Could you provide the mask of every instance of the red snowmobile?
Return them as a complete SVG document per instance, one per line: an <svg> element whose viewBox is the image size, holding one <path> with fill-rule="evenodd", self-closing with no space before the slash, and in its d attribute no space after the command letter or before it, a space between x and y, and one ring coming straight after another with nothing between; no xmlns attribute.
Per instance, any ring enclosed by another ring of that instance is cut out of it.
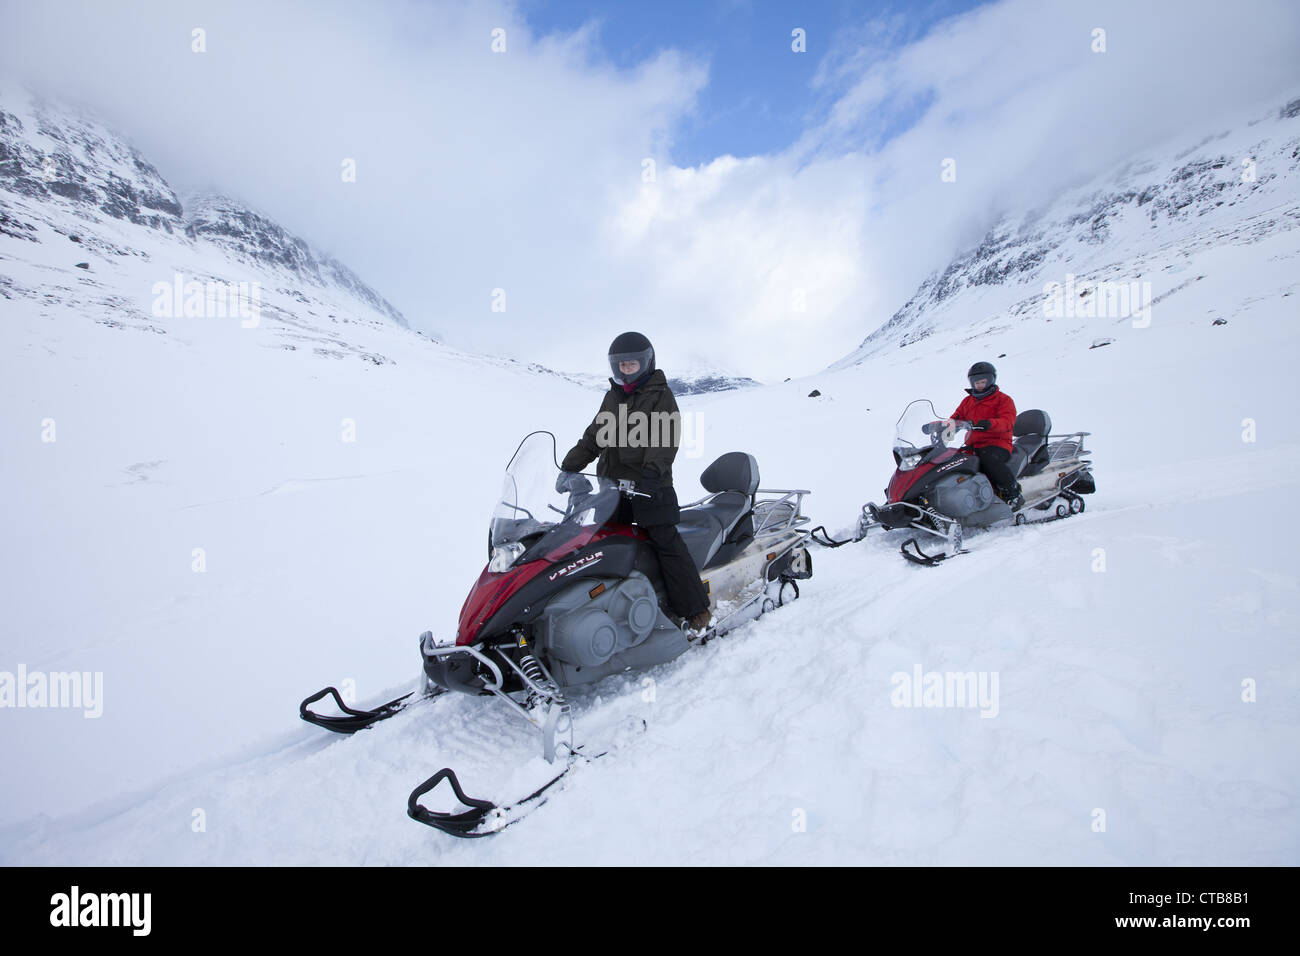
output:
<svg viewBox="0 0 1300 956"><path fill-rule="evenodd" d="M1084 443L1087 431L1052 436L1050 417L1039 409L1018 414L1013 431L1013 450L1009 465L1020 484L1023 501L1015 512L994 493L992 486L980 470L979 459L954 443L955 435L973 430L973 423L956 421L950 427L928 399L910 402L897 423L893 453L897 468L885 491L885 505L865 504L856 537L863 538L871 528L918 531L944 540L943 554L928 554L921 549L915 536L906 539L899 550L911 562L930 567L962 551L964 530L1008 523L1020 524L1066 517L1085 510L1083 495L1095 492L1095 484Z"/></svg>
<svg viewBox="0 0 1300 956"><path fill-rule="evenodd" d="M540 430L525 437L510 460L488 531L488 560L463 605L455 633L438 638L430 631L420 635L423 697L451 691L496 697L540 731L545 759L556 759L558 737L570 758L575 755L572 714L564 690L631 669L671 661L692 646L681 621L666 609L658 561L643 530L610 521L623 495L638 495L634 482L586 476L560 493L554 489L559 472L554 435ZM798 581L812 577L802 506L807 490L762 490L755 457L741 451L721 455L700 475L706 496L681 508L679 530L705 582L715 623L701 644L798 597ZM478 836L490 803L465 799L451 770L444 770L413 792L407 812L416 819L458 836ZM340 733L352 733L399 713L415 692L367 711L347 706L336 689L329 686L300 704L302 719ZM454 819L418 806L417 799L445 778L472 810ZM342 715L316 714L309 705L331 695Z"/></svg>

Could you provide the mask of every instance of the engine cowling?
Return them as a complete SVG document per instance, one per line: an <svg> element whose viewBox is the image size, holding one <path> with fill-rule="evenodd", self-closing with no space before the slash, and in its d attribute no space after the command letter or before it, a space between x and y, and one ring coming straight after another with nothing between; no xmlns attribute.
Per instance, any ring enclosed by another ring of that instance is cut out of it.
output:
<svg viewBox="0 0 1300 956"><path fill-rule="evenodd" d="M618 582L589 580L576 582L549 601L541 621L543 641L548 653L561 661L581 667L595 667L604 663L616 654L640 644L650 636L659 618L658 601L653 587L647 577L634 571L628 578Z"/></svg>
<svg viewBox="0 0 1300 956"><path fill-rule="evenodd" d="M936 510L945 515L960 519L982 511L992 504L996 497L989 481L983 474L954 474L945 477L936 483L929 496Z"/></svg>

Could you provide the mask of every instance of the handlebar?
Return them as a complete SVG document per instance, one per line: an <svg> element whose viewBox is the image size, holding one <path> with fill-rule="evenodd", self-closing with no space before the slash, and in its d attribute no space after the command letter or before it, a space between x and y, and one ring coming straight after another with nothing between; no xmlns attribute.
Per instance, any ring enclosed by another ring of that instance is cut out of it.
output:
<svg viewBox="0 0 1300 956"><path fill-rule="evenodd" d="M616 483L611 479L583 475L583 477L596 477L598 484L594 491L590 486L570 490L566 511L562 511L552 505L547 505L550 509L567 517L581 510L589 499L599 494L604 490L617 490L619 494L631 497L653 498L653 495L636 490L634 481L627 479L619 479Z"/></svg>
<svg viewBox="0 0 1300 956"><path fill-rule="evenodd" d="M636 482L630 479L612 479L584 472L572 472L573 478L579 478L594 479L597 488L608 487L616 484L619 493L635 496L650 497L654 496L636 490ZM591 493L590 481L580 493ZM578 493L570 488L568 494Z"/></svg>
<svg viewBox="0 0 1300 956"><path fill-rule="evenodd" d="M931 436L936 436L940 435L947 430L946 420L938 420L922 425L921 429L922 433ZM952 431L967 430L975 430L974 423L967 421L953 419Z"/></svg>
<svg viewBox="0 0 1300 956"><path fill-rule="evenodd" d="M620 493L632 497L641 497L652 498L653 495L635 490L635 482L629 479L618 479L618 489Z"/></svg>

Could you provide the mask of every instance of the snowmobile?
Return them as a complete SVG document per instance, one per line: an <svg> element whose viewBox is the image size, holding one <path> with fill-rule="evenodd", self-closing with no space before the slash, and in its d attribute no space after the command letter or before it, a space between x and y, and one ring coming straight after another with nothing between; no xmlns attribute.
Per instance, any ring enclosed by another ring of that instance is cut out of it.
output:
<svg viewBox="0 0 1300 956"><path fill-rule="evenodd" d="M717 459L700 475L706 496L682 506L678 529L705 582L714 622L704 635L693 635L667 607L657 558L643 530L611 521L623 497L639 495L635 482L583 475L558 492L555 435L541 430L525 436L513 455L487 531L487 562L463 605L455 634L441 640L428 630L419 637L423 664L420 695L429 698L450 691L497 698L540 732L544 759L581 757L573 741L573 719L565 691L626 670L664 663L800 596L798 582L813 575L802 503L809 490L761 490L757 460L745 452L728 452ZM464 797L453 772L445 768L410 794L409 816L456 836L481 836L501 829L485 822L502 808ZM348 707L334 688L325 688L300 704L302 719L342 734L354 732L402 711L416 692L367 711ZM420 797L445 779L470 811L457 815L435 813L417 804ZM309 705L331 695L342 716L319 714ZM539 798L541 790L519 803Z"/></svg>
<svg viewBox="0 0 1300 956"><path fill-rule="evenodd" d="M937 415L930 400L917 400L909 404L897 422L893 453L897 468L885 490L886 504L867 503L863 508L856 536L860 540L870 529L913 530L943 540L943 554L931 554L922 550L915 535L905 540L899 549L904 557L914 563L930 567L963 551L964 531L1013 523L1017 525L1067 517L1085 511L1084 495L1095 492L1095 482L1083 440L1091 433L1078 431L1053 436L1050 417L1043 410L1028 410L1018 415L1013 428L1013 451L1008 465L1021 485L1022 503L1014 510L994 493L991 483L981 471L978 458L953 441L958 433L968 434L976 428L972 422L956 421L948 426L946 417Z"/></svg>
<svg viewBox="0 0 1300 956"><path fill-rule="evenodd" d="M421 643L426 678L435 687L477 695L495 695L542 732L544 756L555 758L555 733L572 729L563 689L597 682L608 675L671 661L692 646L682 622L666 609L657 558L641 528L610 522L622 496L638 495L634 482L593 477L556 493L555 437L549 432L533 432L522 441L508 465L503 490L489 525L487 564L463 606L456 635L442 642L426 631ZM715 622L705 642L797 597L798 581L812 576L801 507L806 490L760 490L758 464L751 454L730 451L713 462L700 477L707 496L682 507L678 528L704 580Z"/></svg>

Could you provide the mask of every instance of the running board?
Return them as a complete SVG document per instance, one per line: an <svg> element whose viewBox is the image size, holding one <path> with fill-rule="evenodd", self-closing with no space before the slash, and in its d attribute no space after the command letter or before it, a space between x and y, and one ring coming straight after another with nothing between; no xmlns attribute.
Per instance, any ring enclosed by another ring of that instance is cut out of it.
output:
<svg viewBox="0 0 1300 956"><path fill-rule="evenodd" d="M798 580L790 575L783 573L775 581L767 581L756 593L715 622L713 627L693 640L688 637L688 642L695 646L704 646L715 638L723 636L771 611L779 608L798 599L800 595ZM772 585L777 585L776 597L772 597L768 592ZM758 614L751 617L746 616L757 605L759 609ZM787 587L793 589L793 596L787 599L786 592Z"/></svg>

